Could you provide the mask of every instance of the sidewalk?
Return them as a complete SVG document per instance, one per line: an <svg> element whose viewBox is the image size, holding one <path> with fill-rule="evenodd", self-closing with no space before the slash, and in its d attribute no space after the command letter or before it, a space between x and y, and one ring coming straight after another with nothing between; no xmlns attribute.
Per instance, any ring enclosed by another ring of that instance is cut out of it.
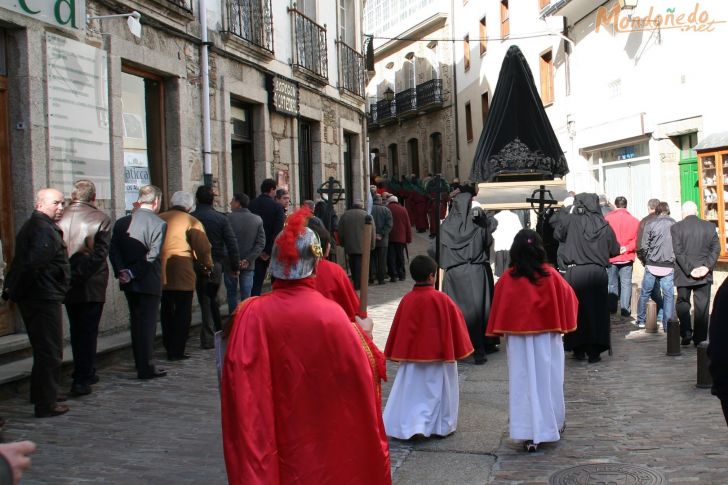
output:
<svg viewBox="0 0 728 485"><path fill-rule="evenodd" d="M399 485L546 484L553 475L568 469L566 480L552 483L586 483L607 477L618 483L728 483L728 430L722 416L719 401L705 389L696 389L695 348L684 346L682 356L666 357L665 335L636 331L628 324L613 325L614 357L605 356L600 364L566 360L567 429L560 443L543 445L537 453L528 454L508 438L508 384L505 351L489 355L486 366L459 363L460 413L457 433L447 438L413 443L390 440L394 483ZM2 438L6 440L33 439L40 446L23 484L111 483L116 484L226 484L219 420L219 399L212 351L200 350L197 338L187 343L192 359L169 363L162 360L163 352L156 353L162 367L169 370L169 377L147 381L136 380L130 352L100 370L101 381L90 396L69 400L70 413L52 419L34 419L26 392L0 402L0 414L9 420ZM383 348L399 299L412 288L412 280L371 286L369 313L375 321L374 341ZM625 467L621 478L603 472L611 463L647 467L647 472ZM424 253L430 240L417 234L409 256ZM590 478L589 471L570 471L571 466L605 463ZM389 382L382 388L385 400L398 367L388 362ZM664 481L647 481L651 473Z"/></svg>

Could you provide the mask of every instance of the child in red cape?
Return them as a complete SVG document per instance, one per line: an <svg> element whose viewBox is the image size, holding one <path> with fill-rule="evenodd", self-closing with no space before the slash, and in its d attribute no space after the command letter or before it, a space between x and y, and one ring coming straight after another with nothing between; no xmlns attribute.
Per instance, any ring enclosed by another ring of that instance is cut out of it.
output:
<svg viewBox="0 0 728 485"><path fill-rule="evenodd" d="M555 269L545 263L546 253L541 239L537 233L529 229L518 231L510 250L511 266L497 282L486 332L486 336L505 336L508 360L510 437L515 440L524 440L524 450L536 451L539 443L558 441L565 425L565 407L563 390L564 372L564 350L562 334L574 331L576 326L578 303L574 291Z"/></svg>
<svg viewBox="0 0 728 485"><path fill-rule="evenodd" d="M446 295L433 287L437 265L431 257L421 255L414 258L410 265L410 272L416 283L412 291L403 297L396 312L385 349L386 359L401 362L383 414L386 435L400 439L409 439L416 435L427 437L432 435L447 436L455 431L457 424L459 397L457 366L456 361L472 355L473 349L462 313L454 302Z"/></svg>

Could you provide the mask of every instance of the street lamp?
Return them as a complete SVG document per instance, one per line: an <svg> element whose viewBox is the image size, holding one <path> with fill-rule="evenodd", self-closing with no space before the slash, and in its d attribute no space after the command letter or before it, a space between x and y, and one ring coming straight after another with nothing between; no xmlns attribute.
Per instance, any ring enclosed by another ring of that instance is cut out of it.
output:
<svg viewBox="0 0 728 485"><path fill-rule="evenodd" d="M383 94L384 95L384 99L388 102L392 102L395 96L395 94L390 85L386 89Z"/></svg>
<svg viewBox="0 0 728 485"><path fill-rule="evenodd" d="M619 0L620 9L623 10L629 10L630 12L634 10L637 6L638 2L638 0Z"/></svg>

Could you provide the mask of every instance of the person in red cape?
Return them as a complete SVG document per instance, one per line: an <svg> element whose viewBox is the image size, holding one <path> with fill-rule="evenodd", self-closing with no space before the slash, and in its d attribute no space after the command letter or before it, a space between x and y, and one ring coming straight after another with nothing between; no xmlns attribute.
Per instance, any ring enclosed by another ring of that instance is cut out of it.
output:
<svg viewBox="0 0 728 485"><path fill-rule="evenodd" d="M511 266L496 283L494 298L486 331L487 336L505 336L508 362L510 435L513 440L524 440L524 450L536 451L539 443L558 441L565 425L565 407L563 390L564 374L564 348L561 335L576 330L578 301L572 288L553 267L545 264L546 253L540 236L534 230L524 229L517 233L510 251Z"/></svg>
<svg viewBox="0 0 728 485"><path fill-rule="evenodd" d="M304 207L289 217L286 226L276 239L272 253L270 270L274 280L272 293L248 300L240 306L230 328L221 387L223 443L228 480L232 484L259 485L343 483L365 485L391 484L389 449L381 416L381 400L376 391L379 377L371 352L357 326L352 325L343 309L316 290L314 272L322 253L318 239L313 231L304 226L311 211Z"/></svg>
<svg viewBox="0 0 728 485"><path fill-rule="evenodd" d="M400 439L409 439L417 435L428 437L432 435L446 436L454 432L457 426L459 399L458 375L456 361L469 356L473 351L463 315L455 303L447 295L433 288L437 266L434 260L427 256L421 255L414 258L410 265L410 272L416 283L412 291L403 297L395 315L385 349L385 358L401 362L384 411L384 421L387 435Z"/></svg>

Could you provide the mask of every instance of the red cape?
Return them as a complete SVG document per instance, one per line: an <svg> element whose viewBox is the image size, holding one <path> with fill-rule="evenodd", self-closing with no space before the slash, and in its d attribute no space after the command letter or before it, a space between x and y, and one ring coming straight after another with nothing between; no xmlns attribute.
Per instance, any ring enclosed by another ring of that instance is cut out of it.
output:
<svg viewBox="0 0 728 485"><path fill-rule="evenodd" d="M377 393L378 377L371 364L370 351L340 306L315 291L313 278L291 281L277 280L272 292L249 302L236 317L228 342L221 388L223 441L229 484L259 485L343 483L363 485L391 484L389 450L381 415L381 400Z"/></svg>
<svg viewBox="0 0 728 485"><path fill-rule="evenodd" d="M386 358L396 361L421 362L452 362L466 357L472 353L473 349L462 313L453 301L445 294L429 286L417 286L402 298L394 318L385 349Z"/></svg>
<svg viewBox="0 0 728 485"><path fill-rule="evenodd" d="M327 260L323 259L318 262L316 270L315 285L316 289L329 299L339 304L344 310L351 321L355 321L355 315L366 319L366 312L359 312L360 301L346 272L337 264Z"/></svg>
<svg viewBox="0 0 728 485"><path fill-rule="evenodd" d="M540 278L538 285L534 285L525 277L513 277L511 268L496 283L493 301L486 331L486 336L499 336L505 334L531 334L549 332L569 333L576 330L577 320L578 301L572 288L554 268L548 265L542 265L549 272L549 276Z"/></svg>

